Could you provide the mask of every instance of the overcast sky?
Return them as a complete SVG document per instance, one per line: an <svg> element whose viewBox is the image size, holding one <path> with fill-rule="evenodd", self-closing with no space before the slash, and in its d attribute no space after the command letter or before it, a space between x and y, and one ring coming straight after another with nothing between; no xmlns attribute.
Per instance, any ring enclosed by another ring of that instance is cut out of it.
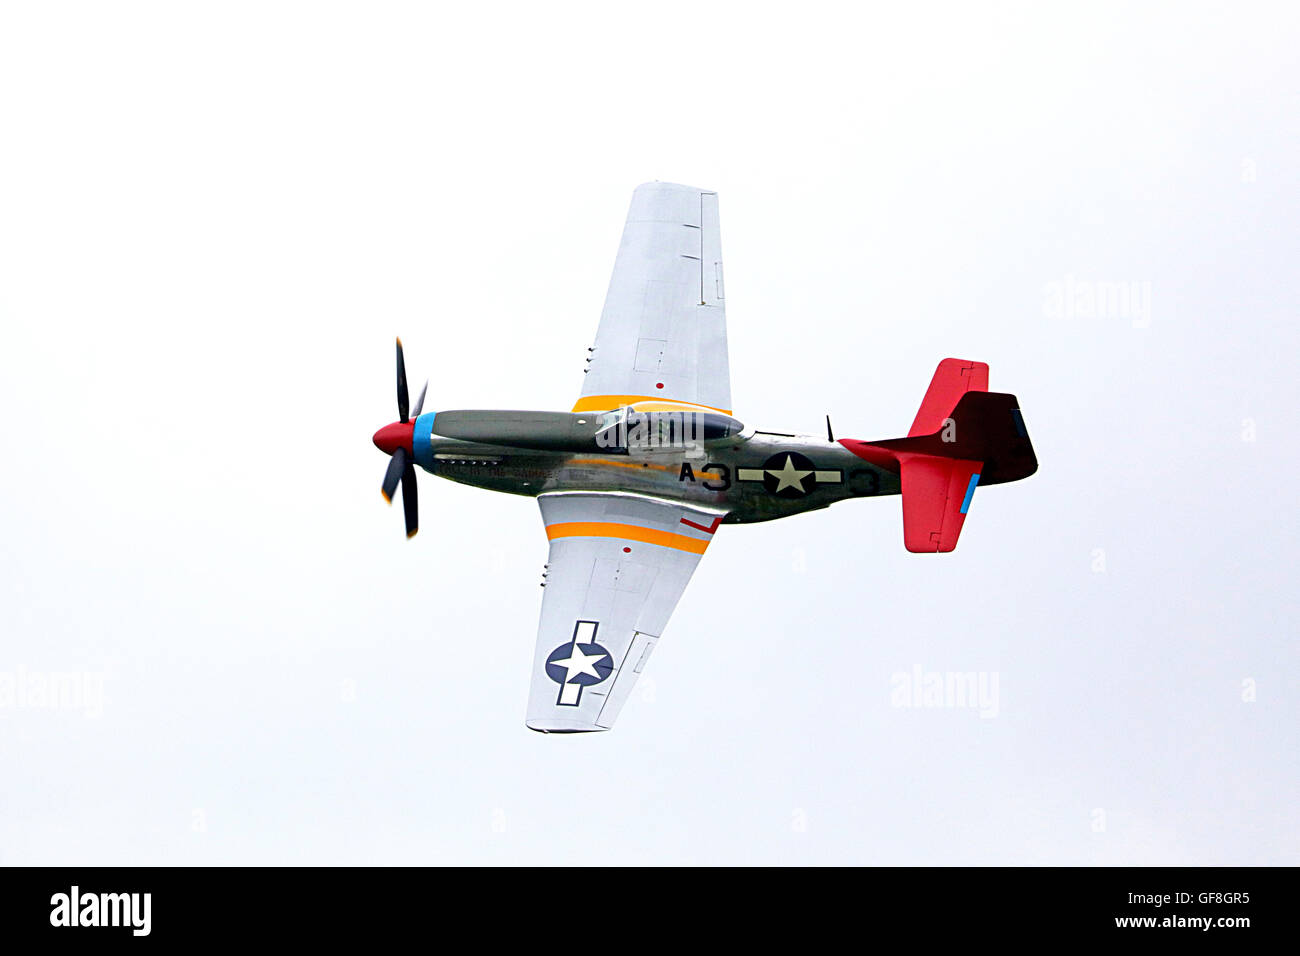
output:
<svg viewBox="0 0 1300 956"><path fill-rule="evenodd" d="M6 4L0 7L0 371L0 864L579 863L1300 864L1296 567L1300 212L1300 25L1293 5L987 6L696 3L614 4ZM430 380L427 408L569 408L578 393L632 188L657 178L719 191L736 417L765 429L819 433L829 411L839 437L903 436L939 359L952 356L989 362L992 389L1017 393L1041 464L1031 480L978 491L957 552L929 557L904 552L898 499L865 501L718 534L613 733L545 737L523 727L546 543L535 503L421 476L422 532L411 542L377 492L386 462L369 435L396 417L391 339L402 334L412 381ZM976 706L904 706L914 676L976 674L988 693ZM73 694L52 700L34 690L59 679Z"/></svg>

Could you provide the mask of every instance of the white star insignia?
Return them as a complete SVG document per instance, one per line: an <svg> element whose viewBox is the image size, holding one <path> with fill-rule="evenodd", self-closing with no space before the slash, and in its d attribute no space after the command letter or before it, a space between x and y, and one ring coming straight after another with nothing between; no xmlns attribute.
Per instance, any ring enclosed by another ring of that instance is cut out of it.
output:
<svg viewBox="0 0 1300 956"><path fill-rule="evenodd" d="M603 677L595 668L596 664L609 655L605 653L600 653L593 655L588 655L581 651L576 642L572 647L571 657L564 659L558 659L551 661L553 665L564 667L567 671L564 683L570 682L577 674L586 674L598 678Z"/></svg>
<svg viewBox="0 0 1300 956"><path fill-rule="evenodd" d="M802 480L812 473L811 471L797 469L793 466L792 457L788 454L786 462L781 470L768 469L767 472L778 479L778 484L775 491L779 492L788 487L792 487L802 492L803 488Z"/></svg>

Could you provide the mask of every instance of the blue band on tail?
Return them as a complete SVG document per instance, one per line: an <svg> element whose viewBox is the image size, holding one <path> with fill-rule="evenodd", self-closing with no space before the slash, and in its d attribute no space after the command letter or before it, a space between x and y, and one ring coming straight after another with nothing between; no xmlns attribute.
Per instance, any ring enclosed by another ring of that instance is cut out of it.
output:
<svg viewBox="0 0 1300 956"><path fill-rule="evenodd" d="M970 505L976 487L980 478L980 473L974 473L971 477L959 512L964 515L966 514Z"/></svg>

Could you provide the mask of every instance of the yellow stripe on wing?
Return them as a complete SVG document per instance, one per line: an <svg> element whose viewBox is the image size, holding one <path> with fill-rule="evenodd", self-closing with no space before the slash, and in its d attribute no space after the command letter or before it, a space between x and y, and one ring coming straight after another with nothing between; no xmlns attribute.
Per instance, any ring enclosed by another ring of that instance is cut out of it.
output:
<svg viewBox="0 0 1300 956"><path fill-rule="evenodd" d="M696 409L714 411L731 416L732 411L702 404L642 395L599 395L580 398L572 409L573 412L598 411L608 411L626 406L637 405L640 411L655 411L689 409Z"/></svg>
<svg viewBox="0 0 1300 956"><path fill-rule="evenodd" d="M710 541L675 533L629 524L609 522L562 522L546 526L549 540L565 537L597 537L622 539L641 542L703 555Z"/></svg>

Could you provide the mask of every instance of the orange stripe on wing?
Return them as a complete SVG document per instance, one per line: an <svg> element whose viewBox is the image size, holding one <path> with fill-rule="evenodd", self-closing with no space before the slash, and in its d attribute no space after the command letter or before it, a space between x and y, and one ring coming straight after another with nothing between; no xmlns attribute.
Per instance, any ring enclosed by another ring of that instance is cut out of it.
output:
<svg viewBox="0 0 1300 956"><path fill-rule="evenodd" d="M663 405L669 408L676 406L714 411L731 416L733 411L703 404L643 395L601 395L583 397L579 399L572 409L573 412L596 411L607 411L644 402L650 402ZM657 410L651 408L641 410Z"/></svg>
<svg viewBox="0 0 1300 956"><path fill-rule="evenodd" d="M631 524L608 522L562 522L546 526L548 539L567 537L594 537L617 538L652 544L703 555L710 541Z"/></svg>

